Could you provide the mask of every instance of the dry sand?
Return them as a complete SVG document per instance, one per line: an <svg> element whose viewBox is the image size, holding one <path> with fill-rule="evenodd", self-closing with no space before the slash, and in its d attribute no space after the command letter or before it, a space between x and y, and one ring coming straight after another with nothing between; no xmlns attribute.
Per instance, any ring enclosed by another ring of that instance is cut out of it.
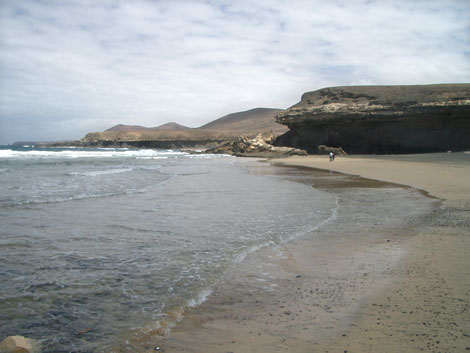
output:
<svg viewBox="0 0 470 353"><path fill-rule="evenodd" d="M340 206L341 225L330 224L315 231L314 237L301 237L288 244L259 251L227 275L226 280L205 303L186 312L185 317L158 346L164 352L428 352L470 352L470 266L470 163L450 163L431 156L418 160L403 161L388 157L339 157L331 164L325 156L307 156L277 160L273 163L324 169L326 173L303 170L304 174L317 173L315 186L337 194ZM398 193L411 201L423 198L418 191L369 180L335 175L334 171L411 186L423 190L442 201L416 202L417 208L411 216L381 222L373 219L373 208L390 201L390 207L400 207L391 200ZM373 188L377 188L378 202L372 195ZM147 351L154 350L150 344Z"/></svg>
<svg viewBox="0 0 470 353"><path fill-rule="evenodd" d="M400 157L374 156L369 157L365 156L357 157L353 156L347 157L337 156L334 162L329 162L328 156L295 156L284 159L277 159L273 164L282 164L294 166L301 166L334 171L383 181L412 186L426 191L436 197L453 202L463 202L468 204L470 200L470 165L459 160L452 164L452 159L446 160L444 154L428 154L426 155L412 155Z"/></svg>

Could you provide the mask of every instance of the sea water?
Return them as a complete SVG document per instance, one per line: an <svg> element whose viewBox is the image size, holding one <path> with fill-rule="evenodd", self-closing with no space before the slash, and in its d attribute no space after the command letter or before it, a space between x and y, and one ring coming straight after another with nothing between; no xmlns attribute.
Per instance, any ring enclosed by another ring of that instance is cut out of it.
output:
<svg viewBox="0 0 470 353"><path fill-rule="evenodd" d="M335 217L338 200L332 195L303 184L258 172L261 164L257 161L221 155L194 155L176 151L160 150L54 148L11 147L0 147L0 339L10 335L21 335L40 340L44 352L109 352L111 347L121 346L124 352L130 338L154 332L161 334L184 314L184 309L204 301L216 285L223 285L225 273L242 262L247 255L260 249L282 243L307 234Z"/></svg>

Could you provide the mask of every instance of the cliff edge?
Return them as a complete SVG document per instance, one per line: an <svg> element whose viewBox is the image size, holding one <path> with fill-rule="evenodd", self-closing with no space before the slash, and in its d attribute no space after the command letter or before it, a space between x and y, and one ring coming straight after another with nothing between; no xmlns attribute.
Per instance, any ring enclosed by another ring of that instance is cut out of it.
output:
<svg viewBox="0 0 470 353"><path fill-rule="evenodd" d="M349 153L419 153L470 149L470 84L439 84L433 85L388 86L358 86L326 88L303 94L300 102L277 115L276 121L289 127L290 131L278 139L278 143L305 149L311 153L317 153L319 145L341 147Z"/></svg>

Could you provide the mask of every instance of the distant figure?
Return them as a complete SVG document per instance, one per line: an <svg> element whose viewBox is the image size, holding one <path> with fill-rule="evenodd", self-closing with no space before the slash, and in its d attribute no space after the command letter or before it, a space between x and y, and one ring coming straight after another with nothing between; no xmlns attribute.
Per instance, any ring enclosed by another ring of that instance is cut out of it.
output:
<svg viewBox="0 0 470 353"><path fill-rule="evenodd" d="M335 159L335 154L333 151L332 154L333 162Z"/></svg>
<svg viewBox="0 0 470 353"><path fill-rule="evenodd" d="M334 153L332 152L330 152L329 155L330 162L334 160Z"/></svg>

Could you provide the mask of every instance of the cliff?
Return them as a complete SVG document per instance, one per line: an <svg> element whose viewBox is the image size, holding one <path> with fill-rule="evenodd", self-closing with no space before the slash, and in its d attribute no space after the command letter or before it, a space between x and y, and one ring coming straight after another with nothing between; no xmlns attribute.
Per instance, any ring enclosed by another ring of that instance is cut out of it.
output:
<svg viewBox="0 0 470 353"><path fill-rule="evenodd" d="M88 133L80 142L81 146L126 147L149 148L171 149L203 145L220 143L232 137L230 134L219 132L197 131L192 129L188 130L149 130L139 131L111 131Z"/></svg>
<svg viewBox="0 0 470 353"><path fill-rule="evenodd" d="M470 149L470 88L470 84L442 84L436 85L392 86L358 86L326 88L303 94L300 102L277 115L276 120L290 129L288 133L278 139L278 143L305 149L311 153L317 153L319 145L342 147L347 153L412 153Z"/></svg>

